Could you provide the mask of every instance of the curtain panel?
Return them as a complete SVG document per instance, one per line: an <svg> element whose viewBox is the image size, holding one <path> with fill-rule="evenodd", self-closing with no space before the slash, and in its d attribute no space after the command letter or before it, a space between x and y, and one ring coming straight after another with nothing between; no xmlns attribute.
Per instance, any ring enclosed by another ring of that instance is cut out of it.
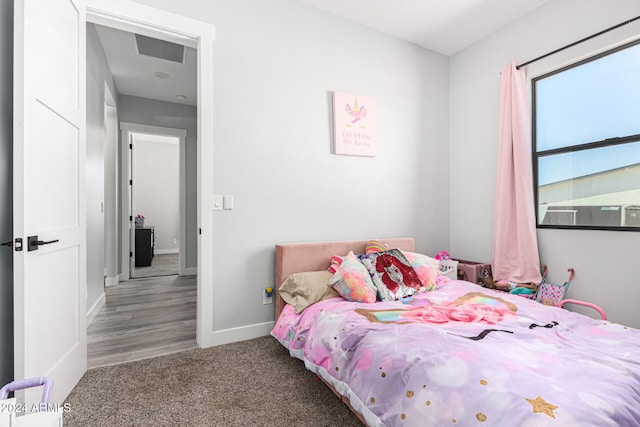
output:
<svg viewBox="0 0 640 427"><path fill-rule="evenodd" d="M493 245L492 262L494 280L503 280L521 283L540 283L541 278L534 209L532 160L531 153L531 132L528 95L524 68L517 70L514 61L504 67L501 74L498 161L494 213Z"/></svg>

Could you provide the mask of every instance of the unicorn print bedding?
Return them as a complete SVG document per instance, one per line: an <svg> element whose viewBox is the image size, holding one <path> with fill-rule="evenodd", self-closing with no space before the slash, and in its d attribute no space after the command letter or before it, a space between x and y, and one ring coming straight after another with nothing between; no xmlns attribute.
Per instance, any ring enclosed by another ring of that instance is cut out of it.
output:
<svg viewBox="0 0 640 427"><path fill-rule="evenodd" d="M290 305L285 306L271 334L307 367L349 400L354 409L372 426L640 426L640 331L629 327L587 317L558 308L548 307L515 295L489 290L464 281L449 281L440 284L438 290L418 294L399 300L372 304L349 302L340 297L332 297L311 305L298 315Z"/></svg>

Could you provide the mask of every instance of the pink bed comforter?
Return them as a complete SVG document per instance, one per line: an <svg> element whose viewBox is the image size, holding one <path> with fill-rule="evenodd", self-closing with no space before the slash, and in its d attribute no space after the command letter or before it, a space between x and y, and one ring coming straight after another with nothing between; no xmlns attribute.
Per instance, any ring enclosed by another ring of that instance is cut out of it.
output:
<svg viewBox="0 0 640 427"><path fill-rule="evenodd" d="M547 307L514 295L490 290L463 281L451 281L437 290L402 301L372 304L350 303L339 297L316 303L297 316L291 306L285 306L271 334L295 356L303 360L307 368L319 375L349 400L370 425L403 426L640 426L640 331L626 326L589 318L563 309Z"/></svg>

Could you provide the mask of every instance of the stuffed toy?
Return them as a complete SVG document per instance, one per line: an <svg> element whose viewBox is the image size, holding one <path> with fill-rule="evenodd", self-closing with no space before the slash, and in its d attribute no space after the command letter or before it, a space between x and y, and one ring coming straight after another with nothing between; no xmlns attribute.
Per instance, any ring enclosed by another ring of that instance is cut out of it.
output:
<svg viewBox="0 0 640 427"><path fill-rule="evenodd" d="M488 276L482 279L482 285L490 289L495 289L516 294L532 294L536 292L538 285L534 283L518 283L511 281L499 280L501 281L495 281L492 277Z"/></svg>

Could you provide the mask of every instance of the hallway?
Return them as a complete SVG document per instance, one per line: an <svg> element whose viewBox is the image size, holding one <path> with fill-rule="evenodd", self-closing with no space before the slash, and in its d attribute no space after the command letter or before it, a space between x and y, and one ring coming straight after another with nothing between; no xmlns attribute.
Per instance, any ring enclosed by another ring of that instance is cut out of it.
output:
<svg viewBox="0 0 640 427"><path fill-rule="evenodd" d="M127 281L105 289L105 304L87 329L88 356L88 368L110 365L158 356L196 347L196 276L166 276Z"/></svg>

